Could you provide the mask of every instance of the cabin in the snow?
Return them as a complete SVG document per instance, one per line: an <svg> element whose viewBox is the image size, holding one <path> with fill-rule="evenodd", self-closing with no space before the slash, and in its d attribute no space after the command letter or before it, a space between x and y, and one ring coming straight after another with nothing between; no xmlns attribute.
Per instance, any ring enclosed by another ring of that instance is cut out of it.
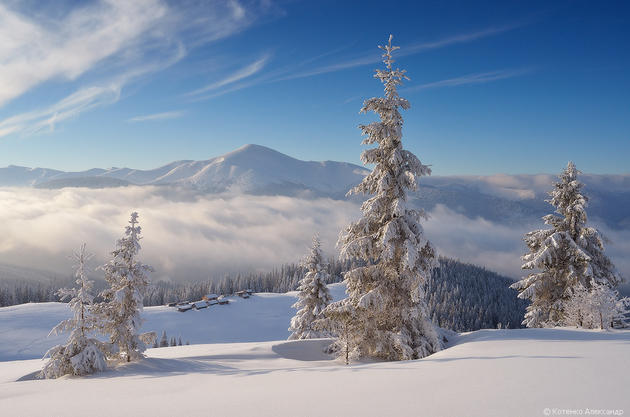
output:
<svg viewBox="0 0 630 417"><path fill-rule="evenodd" d="M194 307L190 304L182 304L184 305L179 305L177 306L177 310L180 312L184 312L192 309Z"/></svg>
<svg viewBox="0 0 630 417"><path fill-rule="evenodd" d="M197 310L205 308L207 308L209 305L207 301L199 301L192 303L192 307Z"/></svg>
<svg viewBox="0 0 630 417"><path fill-rule="evenodd" d="M202 300L206 301L217 300L219 296L216 294L213 293L205 295L202 298Z"/></svg>
<svg viewBox="0 0 630 417"><path fill-rule="evenodd" d="M217 298L217 300L218 304L222 305L230 303L229 302L229 300L223 295L222 295Z"/></svg>
<svg viewBox="0 0 630 417"><path fill-rule="evenodd" d="M245 290L241 290L236 292L236 295L242 298L249 298L250 294L246 291Z"/></svg>

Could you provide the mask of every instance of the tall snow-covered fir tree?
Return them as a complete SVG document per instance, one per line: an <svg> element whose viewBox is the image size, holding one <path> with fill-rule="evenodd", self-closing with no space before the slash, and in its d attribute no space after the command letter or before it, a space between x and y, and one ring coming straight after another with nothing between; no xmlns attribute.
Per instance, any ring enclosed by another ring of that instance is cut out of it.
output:
<svg viewBox="0 0 630 417"><path fill-rule="evenodd" d="M545 215L542 220L552 228L533 231L526 234L524 240L530 251L521 258L524 262L521 268L534 271L511 286L519 292L519 298L532 300L522 323L528 327L539 327L561 325L568 325L566 314L568 302L574 293L579 294L579 285L588 290L595 285L605 285L609 288L615 288L622 280L610 259L605 255L603 239L597 229L587 226L587 199L582 193L583 184L578 181L577 177L579 172L573 163L569 162L550 193L547 201L556 208L556 214Z"/></svg>
<svg viewBox="0 0 630 417"><path fill-rule="evenodd" d="M111 253L114 258L102 267L105 273L105 278L111 287L101 292L104 302L98 305L99 312L102 318L102 332L109 336L113 348L119 358L123 358L128 362L132 360L141 358L148 344L152 344L156 336L154 333L138 334L142 323L141 313L143 308L143 297L149 284L148 274L153 268L138 261L137 257L140 250L141 228L138 224L138 213L132 212L129 223L126 228L124 237L118 240L116 249Z"/></svg>
<svg viewBox="0 0 630 417"><path fill-rule="evenodd" d="M397 88L407 78L404 70L394 69L392 54L399 47L391 45L391 35L388 44L380 47L384 51L383 58L386 68L377 70L375 76L384 84L385 96L366 100L360 112L375 111L381 121L359 126L365 136L362 144L378 146L362 152L361 158L364 164L374 164L374 168L359 185L347 193L373 195L361 205L362 218L351 224L342 232L338 243L343 258L364 260L365 265L345 272L344 280L347 285L348 299L330 305L325 314L328 319L338 317L344 322L332 327L345 328L345 346L350 348L349 357L373 357L391 360L404 360L424 357L440 350L441 344L435 329L428 316L424 297L423 286L437 262L434 248L426 238L420 223L426 216L423 211L413 210L407 206L407 192L416 190L419 177L431 174L430 168L422 164L414 154L404 149L401 142L403 121L400 111L410 108L409 102L398 95Z"/></svg>
<svg viewBox="0 0 630 417"><path fill-rule="evenodd" d="M45 356L51 356L40 374L45 378L55 378L65 375L85 375L106 369L106 362L103 350L103 343L89 336L96 328L96 319L90 310L94 298L90 291L93 287L93 281L87 279L85 271L85 265L92 255L86 253L84 243L78 252L73 253L77 263L75 276L78 287L70 289L62 288L57 293L61 301L70 298L69 305L73 313L72 317L60 323L52 329L51 334L57 334L61 332L70 331L69 340L63 345L55 346L48 351Z"/></svg>
<svg viewBox="0 0 630 417"><path fill-rule="evenodd" d="M298 300L292 307L298 310L296 314L291 320L289 330L293 333L289 336L289 340L324 337L326 334L318 330L313 327L314 321L319 318L320 314L331 301L331 297L328 289L325 283L329 277L326 271L321 250L321 243L318 236L314 236L310 253L303 261L301 265L306 269L306 273L300 282L298 289Z"/></svg>

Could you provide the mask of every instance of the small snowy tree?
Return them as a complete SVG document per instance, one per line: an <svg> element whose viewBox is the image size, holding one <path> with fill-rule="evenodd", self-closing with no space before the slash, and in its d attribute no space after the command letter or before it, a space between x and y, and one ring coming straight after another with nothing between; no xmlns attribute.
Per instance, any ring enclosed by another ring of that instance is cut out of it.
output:
<svg viewBox="0 0 630 417"><path fill-rule="evenodd" d="M581 328L591 328L590 323L590 298L589 289L580 282L571 289L571 295L565 303L565 309L563 323L568 326L573 326Z"/></svg>
<svg viewBox="0 0 630 417"><path fill-rule="evenodd" d="M360 318L349 297L331 304L324 311L323 317L316 320L313 325L314 328L323 332L334 335L336 337L334 341L328 348L328 353L336 353L341 360L342 358L347 366L351 359L360 358L360 353L359 346L360 346L363 327L360 321Z"/></svg>
<svg viewBox="0 0 630 417"><path fill-rule="evenodd" d="M519 291L519 298L532 300L522 323L528 327L537 327L561 325L567 324L566 315L567 304L574 293L578 294L582 291L589 291L592 285L606 285L610 289L616 287L622 280L609 258L605 255L603 239L597 229L586 226L587 218L586 211L587 199L581 192L582 184L576 179L579 172L573 163L569 162L553 189L549 194L551 198L547 201L556 208L556 215L545 215L542 220L552 228L533 231L526 234L524 240L530 251L521 258L525 262L521 268L536 271L510 286Z"/></svg>
<svg viewBox="0 0 630 417"><path fill-rule="evenodd" d="M348 327L356 355L398 360L420 358L440 350L441 343L433 325L427 315L423 286L437 262L434 248L426 238L420 223L426 216L423 211L413 210L407 206L407 192L417 190L419 176L430 175L430 168L422 164L414 154L404 149L401 142L403 121L400 111L410 107L409 102L398 95L397 88L406 77L404 70L393 68L392 52L399 48L391 45L392 35L388 44L379 48L384 50L383 58L386 68L374 74L385 86L385 97L366 99L361 112L373 111L380 117L380 121L360 126L365 137L362 144L378 146L362 152L361 159L366 164L374 164L374 169L349 194L373 195L361 205L362 218L348 226L339 238L342 259L362 259L366 265L351 270L344 275L348 296L348 303L334 303L325 310L326 317L345 316L351 311L354 324Z"/></svg>
<svg viewBox="0 0 630 417"><path fill-rule="evenodd" d="M85 244L83 244L78 252L73 253L77 263L75 276L78 287L70 289L65 288L58 290L57 294L62 301L70 297L69 306L73 313L73 317L63 321L52 329L51 334L57 334L61 332L70 331L70 337L64 345L55 346L48 351L45 356L51 356L40 374L45 378L57 378L64 375L85 375L106 369L106 362L102 342L88 336L95 328L96 320L89 310L94 298L90 291L93 286L93 281L87 279L85 272L85 265L92 255L85 253Z"/></svg>
<svg viewBox="0 0 630 417"><path fill-rule="evenodd" d="M165 330L163 330L163 333L161 337L159 346L162 347L168 347L169 345L167 335Z"/></svg>
<svg viewBox="0 0 630 417"><path fill-rule="evenodd" d="M292 307L298 310L295 316L292 318L289 329L287 329L293 333L289 336L289 340L325 337L324 333L313 328L313 323L320 315L323 310L331 301L331 297L325 283L328 278L328 273L326 272L321 251L321 244L317 235L313 237L310 254L303 260L302 265L306 270L305 276L300 282L298 289L298 300Z"/></svg>
<svg viewBox="0 0 630 417"><path fill-rule="evenodd" d="M132 212L129 223L126 228L124 237L118 240L116 249L112 253L113 259L102 267L105 272L105 279L111 286L100 294L105 301L98 306L99 312L102 317L103 332L109 336L111 344L117 352L119 358L123 358L128 362L142 357L147 344L152 344L155 338L155 333L138 334L142 323L141 313L143 308L143 297L149 284L148 273L153 269L137 260L137 256L140 250L141 228L138 224L138 213Z"/></svg>
<svg viewBox="0 0 630 417"><path fill-rule="evenodd" d="M609 285L592 281L589 289L580 283L573 290L571 296L566 304L564 324L578 327L595 329L593 328L607 329L611 328L614 322L618 321L620 325L627 325L627 320L625 316L628 312L628 298L619 299L619 295L616 290L611 289Z"/></svg>

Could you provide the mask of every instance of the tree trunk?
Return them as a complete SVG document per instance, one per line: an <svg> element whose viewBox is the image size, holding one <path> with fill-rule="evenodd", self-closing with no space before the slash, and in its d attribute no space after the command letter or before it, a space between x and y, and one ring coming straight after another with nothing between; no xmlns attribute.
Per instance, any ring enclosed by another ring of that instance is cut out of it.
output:
<svg viewBox="0 0 630 417"><path fill-rule="evenodd" d="M347 323L345 325L345 332L345 364L348 365L349 363L349 333Z"/></svg>

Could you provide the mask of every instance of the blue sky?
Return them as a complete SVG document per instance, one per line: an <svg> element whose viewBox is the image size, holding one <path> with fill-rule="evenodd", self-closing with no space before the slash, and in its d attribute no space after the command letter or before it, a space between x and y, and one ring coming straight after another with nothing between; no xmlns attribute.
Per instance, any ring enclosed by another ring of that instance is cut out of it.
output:
<svg viewBox="0 0 630 417"><path fill-rule="evenodd" d="M629 173L630 147L630 5L626 2L554 1L493 2L409 1L214 1L114 0L91 2L6 1L0 5L0 167L11 164L72 170L117 166L152 168L177 159L208 159L249 143L262 144L301 159L359 161L361 136L356 126L373 120L373 116L357 114L363 99L382 93L381 85L372 76L379 63L378 44L383 44L391 32L400 48L397 64L407 70L411 79L400 92L413 106L405 115L404 144L440 175L559 172L572 159L582 171L594 173Z"/></svg>

